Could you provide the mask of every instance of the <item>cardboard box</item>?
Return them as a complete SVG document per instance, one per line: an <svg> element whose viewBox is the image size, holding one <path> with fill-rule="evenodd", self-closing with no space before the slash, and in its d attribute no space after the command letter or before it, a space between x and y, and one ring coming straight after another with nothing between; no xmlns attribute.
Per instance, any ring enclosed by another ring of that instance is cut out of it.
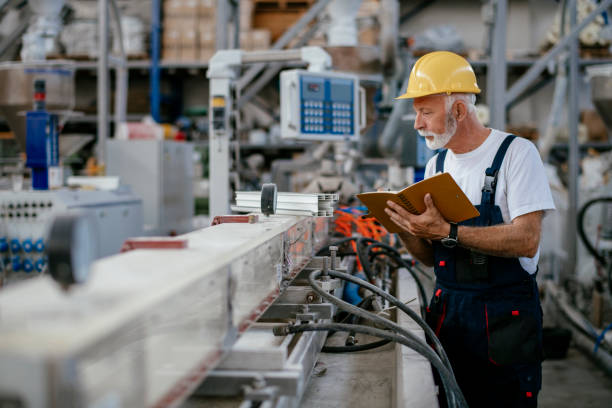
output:
<svg viewBox="0 0 612 408"><path fill-rule="evenodd" d="M168 17L171 17L180 15L179 11L182 7L182 1L184 0L164 0L162 8L163 12L163 15L164 19Z"/></svg>
<svg viewBox="0 0 612 408"><path fill-rule="evenodd" d="M216 34L214 28L210 29L202 25L199 30L199 44L201 48L207 48L216 49Z"/></svg>
<svg viewBox="0 0 612 408"><path fill-rule="evenodd" d="M251 31L244 31L240 33L239 49L246 51L250 51L253 49L252 46L252 42Z"/></svg>
<svg viewBox="0 0 612 408"><path fill-rule="evenodd" d="M199 0L199 3L198 14L203 17L216 17L216 0ZM242 6L243 1L241 1L240 4L240 10L242 10L243 4Z"/></svg>
<svg viewBox="0 0 612 408"><path fill-rule="evenodd" d="M265 50L270 48L271 40L271 35L270 30L260 29L250 31L251 35L250 37L251 39L251 45L253 50Z"/></svg>
<svg viewBox="0 0 612 408"><path fill-rule="evenodd" d="M181 42L181 31L174 27L164 27L162 35L162 47L170 47L179 46Z"/></svg>
<svg viewBox="0 0 612 408"><path fill-rule="evenodd" d="M189 47L184 47L181 49L180 58L181 61L190 61L188 62L200 60L199 59L200 51L199 47L193 46Z"/></svg>
<svg viewBox="0 0 612 408"><path fill-rule="evenodd" d="M202 61L208 62L216 52L216 49L212 48L201 48L200 51L199 60Z"/></svg>
<svg viewBox="0 0 612 408"><path fill-rule="evenodd" d="M240 31L248 31L252 29L253 9L253 0L244 0L240 1L239 18L239 27Z"/></svg>
<svg viewBox="0 0 612 408"><path fill-rule="evenodd" d="M167 48L165 45L162 49L161 56L162 54L162 60L167 61L179 61L181 57L181 48L178 46L168 46Z"/></svg>
<svg viewBox="0 0 612 408"><path fill-rule="evenodd" d="M187 27L181 31L181 46L184 48L199 48L199 38L198 31L191 27Z"/></svg>

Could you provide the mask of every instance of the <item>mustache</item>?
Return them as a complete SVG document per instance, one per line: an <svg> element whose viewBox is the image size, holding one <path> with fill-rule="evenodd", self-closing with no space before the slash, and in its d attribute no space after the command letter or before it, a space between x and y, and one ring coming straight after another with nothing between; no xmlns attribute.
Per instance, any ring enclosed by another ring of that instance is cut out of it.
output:
<svg viewBox="0 0 612 408"><path fill-rule="evenodd" d="M418 134L423 137L432 136L432 137L436 137L440 136L440 134L433 132L425 130L417 130Z"/></svg>

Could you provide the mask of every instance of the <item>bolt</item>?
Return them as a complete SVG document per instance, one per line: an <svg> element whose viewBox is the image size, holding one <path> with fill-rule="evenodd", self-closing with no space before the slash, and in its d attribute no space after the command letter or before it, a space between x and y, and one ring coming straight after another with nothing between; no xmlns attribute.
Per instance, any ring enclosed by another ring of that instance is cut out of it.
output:
<svg viewBox="0 0 612 408"><path fill-rule="evenodd" d="M338 247L336 246L330 246L329 249L331 257L331 270L335 270L336 268L336 254L338 250Z"/></svg>
<svg viewBox="0 0 612 408"><path fill-rule="evenodd" d="M315 300L316 299L315 294L311 293L309 293L308 295L307 293L306 299L307 303L313 303Z"/></svg>
<svg viewBox="0 0 612 408"><path fill-rule="evenodd" d="M324 279L329 277L328 273L329 271L329 259L328 257L324 257L323 260L323 268L321 276Z"/></svg>

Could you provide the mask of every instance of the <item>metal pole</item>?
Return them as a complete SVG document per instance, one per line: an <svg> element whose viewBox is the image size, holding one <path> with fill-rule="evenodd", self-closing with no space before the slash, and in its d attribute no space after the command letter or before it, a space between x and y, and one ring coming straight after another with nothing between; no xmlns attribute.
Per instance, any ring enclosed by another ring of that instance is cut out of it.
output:
<svg viewBox="0 0 612 408"><path fill-rule="evenodd" d="M612 5L612 0L603 0L594 11L593 11L584 19L578 24L549 51L541 58L518 80L514 83L507 93L506 100L506 104L510 103L526 90L525 89L548 67L549 62L553 60L570 42L576 39L581 30L609 7Z"/></svg>
<svg viewBox="0 0 612 408"><path fill-rule="evenodd" d="M506 39L507 23L507 0L496 0L495 5L495 15L492 36L491 56L488 67L487 88L488 103L491 110L491 118L490 123L491 127L505 131L506 124L505 93L507 81L506 62L506 53L507 43Z"/></svg>
<svg viewBox="0 0 612 408"><path fill-rule="evenodd" d="M569 145L568 171L569 189L568 228L567 232L568 242L568 246L567 251L568 257L566 277L574 274L576 264L577 240L577 225L578 181L579 150L578 141L579 89L579 74L578 69L579 49L578 38L576 37L570 42L569 49L569 94L568 109ZM571 0L569 4L570 24L571 29L576 28L577 0Z"/></svg>
<svg viewBox="0 0 612 408"><path fill-rule="evenodd" d="M151 44L151 64L150 87L150 108L152 117L156 122L160 122L160 69L159 63L160 55L160 32L161 28L160 21L160 0L152 0Z"/></svg>
<svg viewBox="0 0 612 408"><path fill-rule="evenodd" d="M119 38L120 52L121 55L118 62L115 66L115 75L115 127L126 121L127 101L128 74L127 63L127 58L124 45L124 38L121 25L121 16L117 2L117 0L111 0L110 3L117 34Z"/></svg>
<svg viewBox="0 0 612 408"><path fill-rule="evenodd" d="M98 163L105 163L106 151L106 141L109 131L109 83L108 60L108 21L109 17L107 0L98 0L99 25L98 36L99 46L98 65L97 69L98 77L97 83L98 135L97 155Z"/></svg>
<svg viewBox="0 0 612 408"><path fill-rule="evenodd" d="M227 4L229 0L217 0L216 19L216 49L219 50L228 49L228 29L227 25L228 21L228 11L229 5Z"/></svg>

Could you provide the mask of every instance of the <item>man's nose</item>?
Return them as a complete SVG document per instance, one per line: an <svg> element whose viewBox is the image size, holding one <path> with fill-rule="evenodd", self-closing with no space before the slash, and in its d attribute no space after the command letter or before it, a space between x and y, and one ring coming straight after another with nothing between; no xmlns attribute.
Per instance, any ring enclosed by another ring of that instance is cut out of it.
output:
<svg viewBox="0 0 612 408"><path fill-rule="evenodd" d="M418 113L415 115L414 128L415 130L419 130L423 128L424 126L423 122L420 115Z"/></svg>

